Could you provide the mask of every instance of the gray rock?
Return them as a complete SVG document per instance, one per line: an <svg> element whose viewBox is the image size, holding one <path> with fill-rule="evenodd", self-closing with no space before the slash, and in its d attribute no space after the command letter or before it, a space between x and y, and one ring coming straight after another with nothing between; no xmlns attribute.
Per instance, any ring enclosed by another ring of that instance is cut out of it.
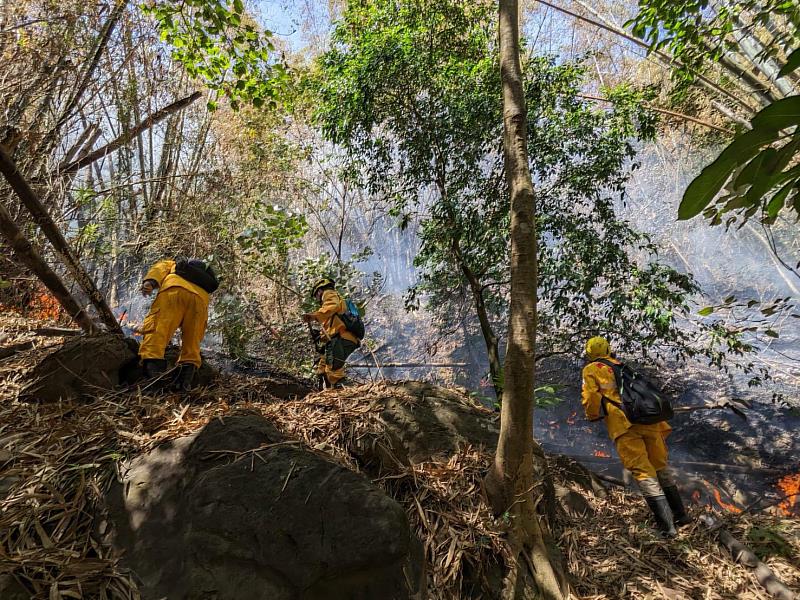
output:
<svg viewBox="0 0 800 600"><path fill-rule="evenodd" d="M223 600L344 599L401 599L419 597L424 583L422 546L411 533L403 508L365 478L295 444L289 443L261 416L243 415L213 421L196 433L164 445L131 461L121 483L113 485L107 496L110 527L103 523L100 528L117 548L124 551L123 563L138 575L143 598L197 598ZM267 446L256 454L247 451Z"/></svg>
<svg viewBox="0 0 800 600"><path fill-rule="evenodd" d="M53 401L79 399L85 396L96 396L99 391L110 390L120 383L119 373L122 366L136 359L136 342L111 334L100 334L92 336L79 336L66 341L63 346L46 357L25 375L23 387L20 393L20 399L26 401L55 402Z"/></svg>

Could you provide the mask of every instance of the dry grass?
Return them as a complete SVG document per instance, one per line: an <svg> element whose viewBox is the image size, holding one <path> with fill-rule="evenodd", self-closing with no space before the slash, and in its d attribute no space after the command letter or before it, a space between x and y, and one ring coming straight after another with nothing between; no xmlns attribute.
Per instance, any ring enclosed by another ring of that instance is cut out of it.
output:
<svg viewBox="0 0 800 600"><path fill-rule="evenodd" d="M230 376L214 388L193 393L190 403L178 395L151 397L129 390L107 394L91 403L33 405L16 402L18 374L49 350L38 347L0 362L0 484L11 488L0 504L0 573L11 573L39 598L139 598L133 575L125 571L112 551L94 542L95 513L105 491L115 475L119 461L201 427L210 420L241 412L258 412L290 437L354 470L364 469L365 450L378 451L396 464L373 478L406 508L411 524L423 542L428 563L429 595L433 598L466 597L466 582L495 576L504 556L503 521L494 519L481 497L481 479L492 457L471 446L441 460L411 465L392 455L392 445L379 418L380 409L389 397L413 403L422 401L395 386L378 384L316 394L302 400L282 401L269 397L259 379ZM582 598L767 598L750 572L732 561L707 530L694 525L669 544L658 540L643 522L647 513L640 498L614 489L606 499L588 497L596 515L579 519L561 518L561 547L565 551L576 594ZM783 549L788 557L773 556L766 561L792 589L800 588L800 523L768 515L753 515L745 517L726 516L729 528L743 540L752 531L779 531L788 544ZM557 471L556 477L563 485L580 490Z"/></svg>

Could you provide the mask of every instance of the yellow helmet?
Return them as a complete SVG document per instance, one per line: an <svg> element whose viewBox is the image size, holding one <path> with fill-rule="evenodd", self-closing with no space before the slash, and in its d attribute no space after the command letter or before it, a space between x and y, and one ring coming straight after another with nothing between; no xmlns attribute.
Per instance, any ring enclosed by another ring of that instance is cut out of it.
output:
<svg viewBox="0 0 800 600"><path fill-rule="evenodd" d="M327 278L322 278L315 282L312 288L311 296L314 296L319 290L324 289L329 287L333 288L335 284L335 280L325 277Z"/></svg>
<svg viewBox="0 0 800 600"><path fill-rule="evenodd" d="M609 355L611 350L609 342L603 337L597 336L589 339L586 344L585 350L589 359L592 360Z"/></svg>

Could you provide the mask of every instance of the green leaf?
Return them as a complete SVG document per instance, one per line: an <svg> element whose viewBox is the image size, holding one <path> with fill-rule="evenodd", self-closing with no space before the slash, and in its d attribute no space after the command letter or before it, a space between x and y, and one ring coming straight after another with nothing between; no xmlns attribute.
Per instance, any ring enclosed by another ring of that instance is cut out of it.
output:
<svg viewBox="0 0 800 600"><path fill-rule="evenodd" d="M771 338L779 338L779 333L771 329L769 329L764 332L766 336L770 337Z"/></svg>
<svg viewBox="0 0 800 600"><path fill-rule="evenodd" d="M725 148L717 159L705 168L690 184L685 192L679 208L678 215L679 220L691 219L701 213L715 197L737 166L744 164L756 155L763 146L776 140L779 135L777 130L760 128L742 134L735 139Z"/></svg>
<svg viewBox="0 0 800 600"><path fill-rule="evenodd" d="M701 316L709 316L714 312L714 308L710 306L704 308L697 312Z"/></svg>
<svg viewBox="0 0 800 600"><path fill-rule="evenodd" d="M749 185L756 179L761 171L767 171L770 164L774 164L777 151L773 148L769 147L758 154L744 167L735 181L733 188L735 189Z"/></svg>
<svg viewBox="0 0 800 600"><path fill-rule="evenodd" d="M772 103L755 115L751 121L754 130L764 128L778 130L797 125L800 121L800 96L791 96Z"/></svg>
<svg viewBox="0 0 800 600"><path fill-rule="evenodd" d="M795 181L790 181L776 193L767 205L766 211L770 217L775 217L783 206L786 198L795 184Z"/></svg>
<svg viewBox="0 0 800 600"><path fill-rule="evenodd" d="M787 62L780 70L777 77L783 77L787 75L797 69L800 65L800 47L791 53L787 58Z"/></svg>

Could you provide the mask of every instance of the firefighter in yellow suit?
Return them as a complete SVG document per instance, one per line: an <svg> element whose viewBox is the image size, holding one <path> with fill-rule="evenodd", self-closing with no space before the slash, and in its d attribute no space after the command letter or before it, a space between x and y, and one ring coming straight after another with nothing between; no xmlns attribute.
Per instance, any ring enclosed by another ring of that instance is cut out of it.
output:
<svg viewBox="0 0 800 600"><path fill-rule="evenodd" d="M322 278L316 282L312 288L312 294L320 305L317 311L303 315L303 320L308 323L315 321L319 323L321 328L320 334L324 347L320 354L320 358L317 364L317 376L321 388L332 387L336 386L345 377L345 363L350 354L360 346L360 340L348 330L339 315L343 314L347 309L345 302L335 288L335 282L328 278Z"/></svg>
<svg viewBox="0 0 800 600"><path fill-rule="evenodd" d="M604 337L593 337L586 343L586 355L590 362L583 369L582 403L587 418L591 421L604 419L610 437L625 468L632 473L663 534L668 538L676 535L675 525L690 524L691 519L686 512L678 491L673 472L668 464L668 451L665 440L672 428L665 422L650 424L631 424L621 407L622 402L612 367L597 360L602 359L618 364L622 363L611 356L611 347Z"/></svg>
<svg viewBox="0 0 800 600"><path fill-rule="evenodd" d="M205 333L208 316L209 294L205 290L175 273L176 262L172 260L162 260L154 265L145 275L141 288L142 295L148 296L157 288L158 293L141 328L143 339L138 353L146 375L151 378L161 376L166 370L165 350L176 330L180 327L182 336L181 350L177 365L178 369L175 380L176 389L190 390L194 374L201 364L200 345Z"/></svg>

